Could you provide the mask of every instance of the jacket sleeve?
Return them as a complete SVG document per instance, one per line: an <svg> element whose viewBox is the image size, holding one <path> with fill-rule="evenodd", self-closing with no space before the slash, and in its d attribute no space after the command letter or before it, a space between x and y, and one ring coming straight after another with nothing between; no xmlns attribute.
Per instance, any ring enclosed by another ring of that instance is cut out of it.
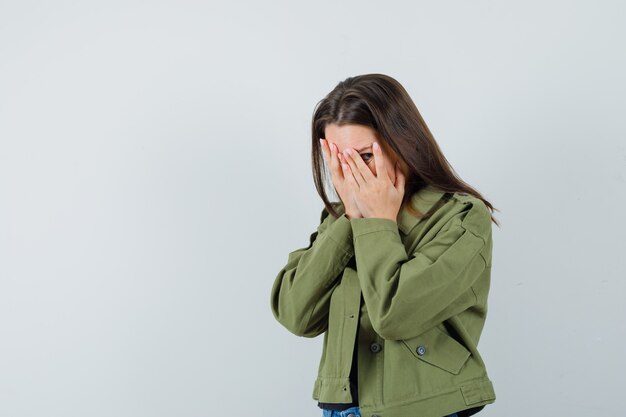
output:
<svg viewBox="0 0 626 417"><path fill-rule="evenodd" d="M271 291L271 308L275 319L291 332L299 336L314 337L327 330L330 298L345 267L354 255L353 241L350 221L344 214L334 219L324 207L321 215L320 224L315 232L310 235L308 247L294 250L288 254L286 263L276 276Z"/></svg>
<svg viewBox="0 0 626 417"><path fill-rule="evenodd" d="M468 308L477 301L471 287L487 266L481 253L486 244L487 229L492 226L483 221L483 232L477 232L475 227L467 227L461 219L468 213L463 212L452 217L448 224L429 241L412 253L408 254L399 234L397 225L393 220L382 218L356 218L351 220L352 224L357 271L363 295L374 330L384 339L399 340L414 337Z"/></svg>

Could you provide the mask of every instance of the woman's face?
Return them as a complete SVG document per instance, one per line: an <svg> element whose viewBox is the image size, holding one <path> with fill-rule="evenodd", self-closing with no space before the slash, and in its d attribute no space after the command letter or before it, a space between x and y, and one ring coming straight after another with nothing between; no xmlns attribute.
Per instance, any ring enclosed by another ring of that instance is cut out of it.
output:
<svg viewBox="0 0 626 417"><path fill-rule="evenodd" d="M380 137L375 130L367 126L354 124L339 126L335 124L328 124L325 129L325 137L330 147L334 143L337 147L339 152L344 152L346 148L351 148L361 155L362 159L374 175L376 175L376 165L374 158L373 143L376 142L380 145L386 169L392 182L395 182L395 165L396 161L400 161L400 167L405 176L408 174L408 167L404 162Z"/></svg>

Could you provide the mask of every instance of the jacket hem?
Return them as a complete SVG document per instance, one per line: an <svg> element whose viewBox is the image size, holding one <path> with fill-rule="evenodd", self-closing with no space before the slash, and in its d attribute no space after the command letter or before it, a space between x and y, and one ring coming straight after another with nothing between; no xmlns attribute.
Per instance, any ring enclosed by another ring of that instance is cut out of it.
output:
<svg viewBox="0 0 626 417"><path fill-rule="evenodd" d="M365 405L363 404L359 405L363 417L405 417L413 415L418 415L421 417L439 417L472 408L483 406L489 404L494 403L496 398L492 383L489 379L479 379L467 382L457 387L450 391L436 394L432 396L392 403L379 406Z"/></svg>
<svg viewBox="0 0 626 417"><path fill-rule="evenodd" d="M352 395L350 389L350 381L349 377L320 377L315 380L312 396L313 399L323 403L352 403L353 401Z"/></svg>

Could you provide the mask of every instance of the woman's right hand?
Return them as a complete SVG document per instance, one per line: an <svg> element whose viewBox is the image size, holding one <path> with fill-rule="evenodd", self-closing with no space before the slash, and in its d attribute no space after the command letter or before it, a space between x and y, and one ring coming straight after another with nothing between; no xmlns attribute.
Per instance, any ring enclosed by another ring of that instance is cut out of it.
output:
<svg viewBox="0 0 626 417"><path fill-rule="evenodd" d="M354 201L353 193L344 177L343 169L341 167L341 162L339 159L337 146L333 143L329 145L326 139L320 139L320 143L325 160L330 168L331 176L334 187L344 206L346 217L349 219L362 217Z"/></svg>

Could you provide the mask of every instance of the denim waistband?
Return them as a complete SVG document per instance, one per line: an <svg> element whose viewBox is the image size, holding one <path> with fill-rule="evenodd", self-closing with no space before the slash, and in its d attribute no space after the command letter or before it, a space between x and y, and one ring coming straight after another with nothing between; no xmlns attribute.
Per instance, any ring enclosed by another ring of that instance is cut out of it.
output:
<svg viewBox="0 0 626 417"><path fill-rule="evenodd" d="M358 406L354 406L343 410L337 410L323 409L323 417L361 417L361 413Z"/></svg>

